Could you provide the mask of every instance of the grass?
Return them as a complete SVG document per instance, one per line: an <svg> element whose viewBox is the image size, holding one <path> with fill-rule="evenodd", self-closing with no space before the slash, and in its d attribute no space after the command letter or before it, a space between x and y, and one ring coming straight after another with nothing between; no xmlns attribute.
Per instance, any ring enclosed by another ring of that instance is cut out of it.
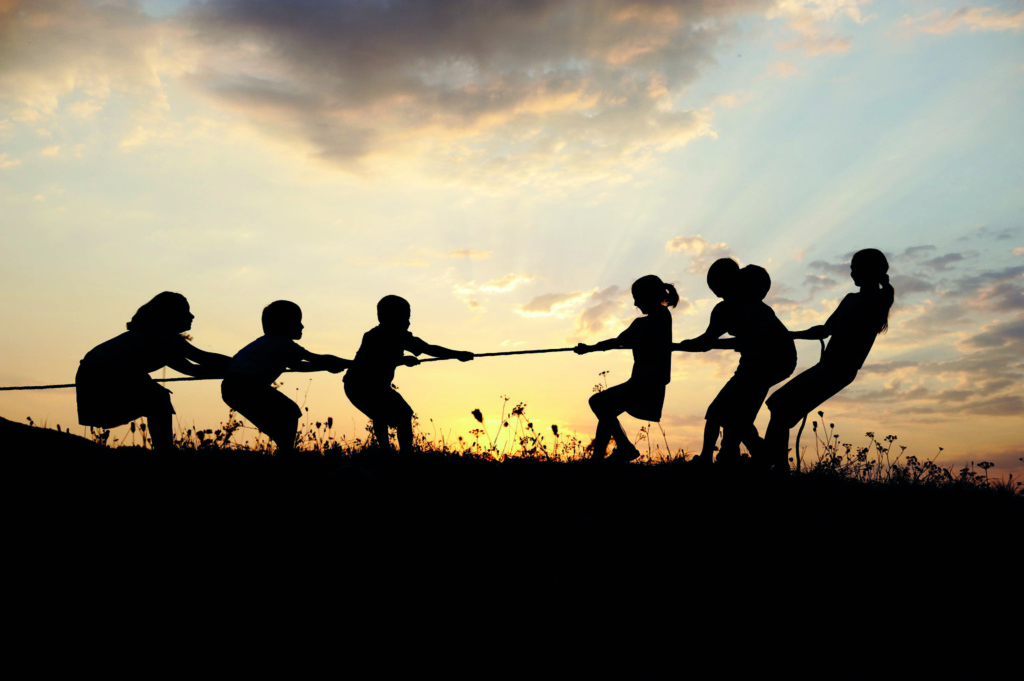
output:
<svg viewBox="0 0 1024 681"><path fill-rule="evenodd" d="M10 533L6 553L34 582L71 597L80 591L128 598L173 586L215 601L224 589L240 588L246 602L259 603L264 594L311 590L305 603L316 605L319 590L332 583L378 599L400 589L404 610L417 593L473 595L483 605L497 593L530 595L547 588L555 605L568 584L599 600L612 592L628 598L637 586L647 582L658 596L680 592L679 607L716 606L726 597L745 602L754 594L797 587L814 602L840 582L859 593L870 571L942 575L989 575L1014 560L1012 546L1024 519L1024 502L1019 485L997 484L975 471L957 472L913 461L887 437L850 450L828 429L816 430L818 443L807 473L774 479L745 466L706 470L688 465L685 452L645 455L639 464L603 465L588 461L585 443L555 431L541 433L519 404L509 407L497 431L467 440L417 430L419 452L409 455L385 453L370 438L348 439L336 434L333 419L304 423L299 438L306 455L288 459L271 455L267 442L231 416L215 430L186 429L178 438L179 452L161 453L148 449L142 422L116 436L101 430L89 440L61 431L0 420ZM953 572L953 565L969 557L971 573Z"/></svg>

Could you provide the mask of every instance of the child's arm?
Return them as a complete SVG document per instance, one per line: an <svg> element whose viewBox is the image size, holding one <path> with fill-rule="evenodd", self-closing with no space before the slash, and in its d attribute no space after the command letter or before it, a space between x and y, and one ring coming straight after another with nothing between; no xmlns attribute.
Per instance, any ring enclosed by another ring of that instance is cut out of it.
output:
<svg viewBox="0 0 1024 681"><path fill-rule="evenodd" d="M295 372L307 372L328 371L332 373L338 373L348 368L353 361L328 354L316 354L304 350L299 361L288 363L288 370Z"/></svg>
<svg viewBox="0 0 1024 681"><path fill-rule="evenodd" d="M452 350L441 346L435 345L425 344L421 349L423 353L442 359L456 359L463 362L473 360L475 356L472 352ZM407 356L403 358L403 363L409 359L416 360L416 365L420 362L415 357ZM408 366L414 366L415 364L405 364Z"/></svg>
<svg viewBox="0 0 1024 681"><path fill-rule="evenodd" d="M225 376L228 363L232 360L225 355L203 351L182 339L183 349L182 355L169 362L167 366L181 373L195 377L204 378L221 378Z"/></svg>
<svg viewBox="0 0 1024 681"><path fill-rule="evenodd" d="M726 312L720 303L712 311L707 329L704 333L695 338L682 341L672 345L672 349L689 352L705 352L712 349L736 349L737 338L721 339L719 338L726 333Z"/></svg>
<svg viewBox="0 0 1024 681"><path fill-rule="evenodd" d="M574 348L574 352L581 355L591 352L623 348L628 346L619 338L613 338L590 345L580 343Z"/></svg>
<svg viewBox="0 0 1024 681"><path fill-rule="evenodd" d="M800 331L792 331L791 334L792 338L797 339L823 339L831 335L831 333L824 324Z"/></svg>

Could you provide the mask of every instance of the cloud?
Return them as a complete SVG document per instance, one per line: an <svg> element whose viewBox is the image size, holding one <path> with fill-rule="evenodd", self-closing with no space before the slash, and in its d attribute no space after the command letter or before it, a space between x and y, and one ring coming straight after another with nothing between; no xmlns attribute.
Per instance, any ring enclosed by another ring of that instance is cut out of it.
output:
<svg viewBox="0 0 1024 681"><path fill-rule="evenodd" d="M813 269L820 271L844 281L849 279L850 271L850 266L848 261L844 263L830 263L824 260L816 260L811 262L808 266Z"/></svg>
<svg viewBox="0 0 1024 681"><path fill-rule="evenodd" d="M532 281L536 278L533 275L510 273L502 277L478 285L475 281L456 285L454 288L455 293L462 296L483 293L506 293L511 291L521 285Z"/></svg>
<svg viewBox="0 0 1024 681"><path fill-rule="evenodd" d="M511 273L500 278L487 282L479 287L479 291L494 293L502 293L511 291L521 284L527 283L534 280L535 277L528 275L523 275Z"/></svg>
<svg viewBox="0 0 1024 681"><path fill-rule="evenodd" d="M895 275L890 278L890 282L894 289L897 297L917 293L927 293L935 291L935 285L921 278L907 275Z"/></svg>
<svg viewBox="0 0 1024 681"><path fill-rule="evenodd" d="M40 153L44 156L55 156L59 155L60 149L60 145L53 145L44 148Z"/></svg>
<svg viewBox="0 0 1024 681"><path fill-rule="evenodd" d="M1024 255L1024 247L1020 247L1022 248L1016 248L1013 250L1013 254L1016 255L1021 256L1019 255Z"/></svg>
<svg viewBox="0 0 1024 681"><path fill-rule="evenodd" d="M691 262L687 272L694 274L699 274L706 271L709 262L722 258L732 257L732 251L724 242L710 243L701 234L691 236L677 236L667 242L665 248L670 253L683 253L691 256Z"/></svg>
<svg viewBox="0 0 1024 681"><path fill-rule="evenodd" d="M768 75L781 79L786 79L795 75L800 71L793 62L785 61L779 61L770 64L767 70Z"/></svg>
<svg viewBox="0 0 1024 681"><path fill-rule="evenodd" d="M458 249L447 253L447 256L451 258L472 259L487 259L494 253L491 251L478 251L466 249Z"/></svg>
<svg viewBox="0 0 1024 681"><path fill-rule="evenodd" d="M536 296L527 303L518 307L516 311L523 316L528 317L565 316L572 309L582 304L596 292L594 291L563 293L549 293Z"/></svg>
<svg viewBox="0 0 1024 681"><path fill-rule="evenodd" d="M951 263L957 263L962 261L966 258L960 253L948 253L948 254L925 261L923 265L940 272L949 271Z"/></svg>
<svg viewBox="0 0 1024 681"><path fill-rule="evenodd" d="M778 48L784 50L800 50L807 56L817 56L828 53L846 53L851 47L850 40L837 34L832 30L831 25L844 18L859 24L863 23L868 19L862 16L860 9L861 5L866 4L866 0L778 0L766 16L770 18L784 18L790 30L797 34L794 38L779 43Z"/></svg>
<svg viewBox="0 0 1024 681"><path fill-rule="evenodd" d="M714 62L721 40L737 30L737 19L762 13L773 4L768 0L736 0L712 3L696 0L625 3L596 0L493 0L483 3L472 0L397 1L384 3L327 1L296 4L230 0L191 4L179 16L192 35L196 60L185 81L212 100L245 116L268 135L302 145L309 153L339 167L359 171L382 159L414 158L425 166L479 182L500 175L505 183L577 183L628 178L654 156L702 136L713 136L710 110L678 108L677 97Z"/></svg>
<svg viewBox="0 0 1024 681"><path fill-rule="evenodd" d="M907 247L899 257L913 258L935 251L936 247L933 245L923 245L919 246Z"/></svg>
<svg viewBox="0 0 1024 681"><path fill-rule="evenodd" d="M946 15L939 9L916 18L904 17L901 25L914 31L938 35L947 34L962 28L968 28L971 32L980 31L1000 31L1011 30L1016 32L1024 28L1024 10L1013 12L1000 12L991 7L963 7Z"/></svg>
<svg viewBox="0 0 1024 681"><path fill-rule="evenodd" d="M6 153L0 153L0 169L2 169L16 166L20 164L20 160L11 157Z"/></svg>
<svg viewBox="0 0 1024 681"><path fill-rule="evenodd" d="M804 285L808 290L808 296L812 298L818 291L831 289L838 285L837 281L825 275L805 274Z"/></svg>
<svg viewBox="0 0 1024 681"><path fill-rule="evenodd" d="M143 110L158 105L162 98L160 81L152 65L160 42L156 25L135 2L87 3L65 0L37 0L22 2L7 0L7 11L0 13L0 42L4 47L0 67L0 109L7 109L16 122L32 122L54 115L67 103L70 114L88 116L102 109L115 90L136 94L133 105Z"/></svg>
<svg viewBox="0 0 1024 681"><path fill-rule="evenodd" d="M615 326L618 321L618 317L624 309L624 303L629 293L616 286L610 286L592 295L588 301L588 305L577 318L576 329L576 334L585 337L595 335Z"/></svg>

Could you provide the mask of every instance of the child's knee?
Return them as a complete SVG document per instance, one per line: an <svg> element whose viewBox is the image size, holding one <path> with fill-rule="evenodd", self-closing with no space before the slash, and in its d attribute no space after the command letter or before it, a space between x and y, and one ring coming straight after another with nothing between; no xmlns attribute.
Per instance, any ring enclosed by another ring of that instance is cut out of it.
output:
<svg viewBox="0 0 1024 681"><path fill-rule="evenodd" d="M598 417L606 416L607 409L607 397L600 392L594 394L590 397L588 402L591 409Z"/></svg>

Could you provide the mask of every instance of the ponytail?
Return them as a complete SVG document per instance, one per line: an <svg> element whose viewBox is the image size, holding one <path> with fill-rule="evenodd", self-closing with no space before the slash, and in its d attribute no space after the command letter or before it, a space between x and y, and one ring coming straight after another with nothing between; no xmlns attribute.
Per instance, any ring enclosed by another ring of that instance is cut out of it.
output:
<svg viewBox="0 0 1024 681"><path fill-rule="evenodd" d="M887 331L889 314L894 301L895 292L893 287L890 283L888 274L883 274L880 281L881 288L879 292L880 305L880 316L884 316L878 334L882 334ZM881 308L884 307L884 312Z"/></svg>
<svg viewBox="0 0 1024 681"><path fill-rule="evenodd" d="M645 275L633 283L632 290L636 296L650 300L653 299L658 303L674 307L678 304L680 297L674 285L664 283L660 278L655 275Z"/></svg>
<svg viewBox="0 0 1024 681"><path fill-rule="evenodd" d="M664 303L670 307L675 308L680 299L679 295L674 285L666 283L665 285L664 283L665 293Z"/></svg>

